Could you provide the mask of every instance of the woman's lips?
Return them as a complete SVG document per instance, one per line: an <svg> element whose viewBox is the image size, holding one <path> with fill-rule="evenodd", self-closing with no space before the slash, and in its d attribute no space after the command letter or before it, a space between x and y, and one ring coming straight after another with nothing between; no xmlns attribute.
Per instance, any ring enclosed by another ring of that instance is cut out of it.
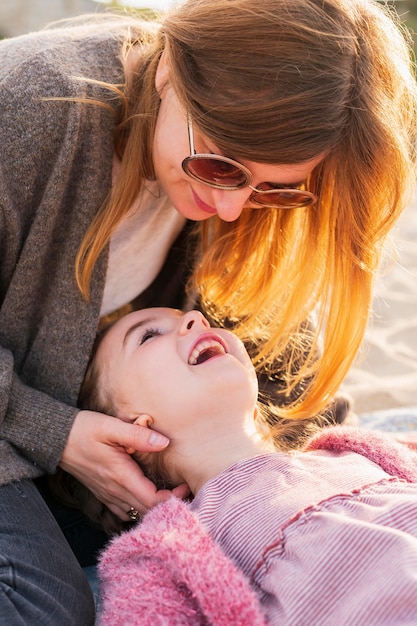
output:
<svg viewBox="0 0 417 626"><path fill-rule="evenodd" d="M191 189L194 201L198 208L207 213L212 214L216 214L217 210L203 202L193 189Z"/></svg>

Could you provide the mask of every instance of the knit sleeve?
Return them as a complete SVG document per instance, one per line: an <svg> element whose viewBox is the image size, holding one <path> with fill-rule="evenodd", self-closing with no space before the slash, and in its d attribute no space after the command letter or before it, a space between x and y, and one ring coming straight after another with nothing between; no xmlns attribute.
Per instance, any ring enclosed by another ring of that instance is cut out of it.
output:
<svg viewBox="0 0 417 626"><path fill-rule="evenodd" d="M76 401L96 332L107 261L105 253L99 261L93 277L91 301L87 303L80 294L75 279L75 257L88 226L104 201L110 188L115 115L103 108L75 103L70 99L90 95L89 86L73 77L87 75L106 78L97 73L99 68L111 82L121 75L117 41L110 35L96 43L86 37L75 42L75 35L63 30L55 33L36 33L0 43L0 134L2 141L0 174L0 484L54 471L61 456L77 411Z"/></svg>
<svg viewBox="0 0 417 626"><path fill-rule="evenodd" d="M13 46L9 45L0 57L10 64L8 73L2 77L0 93L2 152L0 171L0 247L2 254L0 269L0 342L0 436L2 440L2 457L10 455L12 462L2 465L0 482L5 483L23 476L34 477L46 471L53 472L59 460L77 410L26 384L18 376L27 355L28 342L25 338L26 354L23 350L23 340L36 314L29 301L29 291L35 278L34 272L27 272L26 293L20 289L20 302L31 318L29 325L24 317L19 320L19 310L14 306L15 327L19 332L15 339L12 333L8 310L12 308L13 287L18 283L16 270L21 266L27 249L28 267L37 268L36 258L27 244L33 236L33 227L36 223L36 212L42 201L49 183L51 169L57 163L63 148L63 139L68 128L68 104L44 103L42 93L47 97L55 93L64 93L63 78L58 79L58 69L53 70L40 58L13 63ZM45 239L38 238L39 246L45 245L48 224L44 223ZM42 313L38 311L39 324ZM28 302L24 304L26 295Z"/></svg>
<svg viewBox="0 0 417 626"><path fill-rule="evenodd" d="M185 624L192 626L208 624L219 626L230 624L237 626L265 626L265 621L258 604L257 598L243 575L224 554L205 531L197 517L182 501L172 498L151 511L137 527L114 540L101 557L99 568L102 596L102 612L100 624L104 626L121 626L128 623L134 626L156 626L166 624L177 626Z"/></svg>
<svg viewBox="0 0 417 626"><path fill-rule="evenodd" d="M310 439L305 450L327 449L337 451L351 451L366 457L378 465L387 473L411 482L417 482L417 454L406 446L396 442L388 435L381 432L368 430L362 428L338 426L336 427L326 428Z"/></svg>
<svg viewBox="0 0 417 626"><path fill-rule="evenodd" d="M3 462L5 455L10 456L10 463L2 463L2 469L0 482L4 484L16 480L16 468L14 462L24 463L26 467L25 475L29 478L34 478L45 472L53 473L56 468L78 410L59 401L44 393L23 384L13 371L13 360L10 353L0 348L0 387L1 391L0 402L1 413L0 418L0 434L2 441L13 445L2 450L0 443L0 453Z"/></svg>

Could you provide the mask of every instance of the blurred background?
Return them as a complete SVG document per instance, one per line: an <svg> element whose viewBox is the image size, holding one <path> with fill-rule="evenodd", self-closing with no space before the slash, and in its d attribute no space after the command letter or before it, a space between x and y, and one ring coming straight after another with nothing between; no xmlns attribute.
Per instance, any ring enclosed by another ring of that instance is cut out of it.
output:
<svg viewBox="0 0 417 626"><path fill-rule="evenodd" d="M100 11L108 7L127 7L148 13L159 12L164 10L175 4L176 0L0 0L0 37L10 37L15 36L39 29L52 21L77 15L84 13ZM417 32L417 0L387 0L387 3L393 6L412 33Z"/></svg>
<svg viewBox="0 0 417 626"><path fill-rule="evenodd" d="M148 14L165 10L174 4L176 0L131 0L125 1L109 0L0 0L0 38L16 36L40 29L50 22L86 13L101 11L110 8L122 8L127 7Z"/></svg>

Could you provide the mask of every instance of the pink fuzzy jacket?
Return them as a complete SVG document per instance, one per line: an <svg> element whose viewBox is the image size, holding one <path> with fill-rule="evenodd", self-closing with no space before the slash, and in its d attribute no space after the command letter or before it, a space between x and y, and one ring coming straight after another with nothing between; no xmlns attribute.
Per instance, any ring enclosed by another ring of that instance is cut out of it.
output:
<svg viewBox="0 0 417 626"><path fill-rule="evenodd" d="M99 623L103 626L224 626L231 624L238 626L264 626L265 622L256 597L242 574L223 553L204 530L197 517L182 501L173 498L151 510L140 525L114 540L102 556L99 566L102 611Z"/></svg>
<svg viewBox="0 0 417 626"><path fill-rule="evenodd" d="M187 504L173 498L151 511L137 527L113 540L101 557L99 571L101 581L102 603L100 622L101 626L195 626L260 626L271 622L265 617L261 589L243 573L238 557L222 550L214 533ZM417 482L417 455L405 447L376 432L346 427L334 427L323 431L310 440L305 451L330 451L343 454L339 461L343 464L344 452L354 452L370 460L379 467L369 464L371 472L382 472L384 480L392 481L394 476L405 482ZM300 622L289 619L270 623L305 623L303 614ZM256 526L257 519L252 519L251 535L259 534ZM307 623L333 623L324 620ZM359 469L362 462L358 456Z"/></svg>

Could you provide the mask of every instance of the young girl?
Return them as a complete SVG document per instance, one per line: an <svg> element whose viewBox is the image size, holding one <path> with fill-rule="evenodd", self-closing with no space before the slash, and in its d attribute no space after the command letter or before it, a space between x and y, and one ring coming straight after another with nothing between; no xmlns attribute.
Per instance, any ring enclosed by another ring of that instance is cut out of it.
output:
<svg viewBox="0 0 417 626"><path fill-rule="evenodd" d="M303 451L274 451L257 404L257 380L251 361L239 339L227 330L212 328L200 313L155 308L133 313L116 323L102 339L86 378L84 393L91 407L162 432L172 441L164 452L135 455L157 483L188 484L194 497L190 505L174 498L155 507L137 527L115 539L101 558L102 606L101 623L111 626L133 624L260 624L262 615L268 624L406 625L417 621L417 454L379 434L346 427L324 429L309 440ZM285 427L281 422L273 434L275 447L279 449Z"/></svg>
<svg viewBox="0 0 417 626"><path fill-rule="evenodd" d="M83 482L120 519L128 522L126 504L142 510L168 496L146 481L126 449L159 450L168 443L164 436L93 411L80 411L75 405L97 331L103 317L150 305L201 308L216 326L232 327L252 348L253 361L273 392L278 418L307 418L328 408L361 343L369 312L372 282L384 239L405 205L415 173L415 127L416 89L409 43L389 11L372 0L187 0L156 25L110 15L71 22L0 43L0 134L2 141L0 189L0 558L11 564L12 578L0 570L0 613L8 624L19 623L23 614L27 623L89 624L94 620L92 599L80 569L32 481L61 467ZM56 505L42 489L74 550L85 530L84 523ZM87 533L82 547L95 546L83 561L93 560L98 538ZM313 328L308 321L313 311L317 321Z"/></svg>

